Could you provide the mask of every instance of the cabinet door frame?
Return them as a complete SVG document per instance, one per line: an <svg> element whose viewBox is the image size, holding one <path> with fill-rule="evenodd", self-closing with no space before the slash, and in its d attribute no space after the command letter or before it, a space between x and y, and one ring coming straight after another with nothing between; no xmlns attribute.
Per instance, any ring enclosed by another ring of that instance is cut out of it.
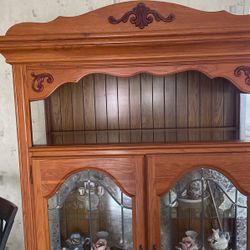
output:
<svg viewBox="0 0 250 250"><path fill-rule="evenodd" d="M147 206L148 214L147 212L148 228L148 243L149 249L160 250L160 200L161 196L168 192L182 176L191 171L198 168L205 167L219 171L229 179L230 179L237 189L242 193L248 197L248 219L247 224L248 228L247 233L247 242L248 250L250 247L250 153L205 153L201 154L195 153L190 154L176 154L154 155L149 155L147 158L147 177L148 181L147 198L148 202Z"/></svg>
<svg viewBox="0 0 250 250"><path fill-rule="evenodd" d="M126 157L94 157L66 158L60 157L48 159L42 158L38 159L36 158L32 160L33 184L34 197L35 233L37 240L37 250L46 250L50 249L48 213L48 200L58 189L63 182L72 174L88 169L96 170L104 173L111 177L114 182L120 187L123 192L132 197L133 203L133 248L138 249L140 245L146 250L145 229L145 209L144 174L144 160L143 156L128 156Z"/></svg>

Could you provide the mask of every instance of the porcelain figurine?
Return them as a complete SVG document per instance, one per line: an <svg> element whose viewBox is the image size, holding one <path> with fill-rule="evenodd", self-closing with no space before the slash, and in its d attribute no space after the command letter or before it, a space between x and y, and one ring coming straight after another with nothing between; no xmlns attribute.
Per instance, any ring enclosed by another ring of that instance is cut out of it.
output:
<svg viewBox="0 0 250 250"><path fill-rule="evenodd" d="M99 231L96 233L97 239L103 239L107 240L109 236L109 233L106 231Z"/></svg>
<svg viewBox="0 0 250 250"><path fill-rule="evenodd" d="M220 230L218 229L212 229L213 233L211 237L209 239L210 245L212 249L220 250L224 250L228 248L228 245L230 240L230 236L228 232L220 232Z"/></svg>
<svg viewBox="0 0 250 250"><path fill-rule="evenodd" d="M65 243L66 243L67 249L72 250L83 250L85 245L89 244L89 238L85 238L85 239L79 234L81 233L76 232L74 233L72 233L68 239L67 239Z"/></svg>
<svg viewBox="0 0 250 250"><path fill-rule="evenodd" d="M187 237L191 237L195 242L198 235L198 233L197 232L192 230L189 230L185 232L185 234Z"/></svg>
<svg viewBox="0 0 250 250"><path fill-rule="evenodd" d="M84 241L83 237L81 237L80 233L72 233L69 238L65 242L68 248L68 249L73 250L82 250L83 248Z"/></svg>
<svg viewBox="0 0 250 250"><path fill-rule="evenodd" d="M106 239L100 239L93 245L92 250L110 250L110 249L109 247Z"/></svg>
<svg viewBox="0 0 250 250"><path fill-rule="evenodd" d="M195 180L193 181L189 184L189 186L187 190L187 194L190 199L192 199L196 200L201 198L202 196L202 191L205 192L206 190L206 185L204 181L203 186L202 188L202 181L200 180Z"/></svg>
<svg viewBox="0 0 250 250"><path fill-rule="evenodd" d="M165 205L165 206L169 207L167 206L173 207L177 207L178 205L177 193L173 191L168 192L165 196L164 195L163 201Z"/></svg>
<svg viewBox="0 0 250 250"><path fill-rule="evenodd" d="M184 237L180 243L181 246L176 247L176 249L181 250L198 250L198 248L196 240L197 234L198 236L197 232L190 230L185 232L186 236L187 237Z"/></svg>

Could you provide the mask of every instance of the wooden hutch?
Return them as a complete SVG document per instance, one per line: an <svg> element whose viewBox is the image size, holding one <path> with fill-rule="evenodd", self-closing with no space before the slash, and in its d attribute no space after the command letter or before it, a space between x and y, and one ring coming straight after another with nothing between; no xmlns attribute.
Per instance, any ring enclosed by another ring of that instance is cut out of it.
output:
<svg viewBox="0 0 250 250"><path fill-rule="evenodd" d="M9 29L5 36L0 38L0 51L13 68L21 179L25 241L25 250L90 249L99 249L100 240L107 243L111 249L170 250L185 244L185 237L198 249L217 249L211 230L217 228L218 240L224 242L224 249L250 249L249 197L250 193L250 143L240 141L240 93L250 93L250 16L236 16L225 12L209 13L169 3L149 1L132 1L105 7L77 17L60 17L48 23L28 23L18 24ZM45 115L42 123L46 124L46 132L43 137L44 145L38 145L33 140L31 104L38 101L42 103ZM78 247L73 248L77 241Z"/></svg>

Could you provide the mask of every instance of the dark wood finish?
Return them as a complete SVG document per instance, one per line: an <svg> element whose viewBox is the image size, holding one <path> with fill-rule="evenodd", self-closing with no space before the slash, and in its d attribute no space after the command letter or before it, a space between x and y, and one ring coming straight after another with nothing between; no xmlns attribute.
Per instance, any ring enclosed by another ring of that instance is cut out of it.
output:
<svg viewBox="0 0 250 250"><path fill-rule="evenodd" d="M5 249L8 238L13 225L16 214L18 209L16 205L5 199L0 197L0 249L3 250Z"/></svg>
<svg viewBox="0 0 250 250"><path fill-rule="evenodd" d="M53 194L66 177L77 171L91 167L106 171L135 201L133 233L135 242L134 249L159 249L159 196L173 185L183 173L203 164L219 170L229 177L240 190L248 195L250 191L249 180L249 160L250 144L240 142L218 143L206 143L202 141L239 139L239 91L250 93L249 77L250 45L250 16L235 16L226 12L208 13L169 3L149 1L130 1L106 7L77 17L60 17L48 23L27 23L14 25L4 37L0 37L0 51L13 66L15 99L17 122L25 240L25 250L49 250L47 198ZM46 104L48 138L53 146L33 147L31 132L30 101L42 100L48 97ZM119 24L112 24L107 20L111 16L116 18L123 17L124 13L128 13ZM149 18L144 22L136 23L135 17L139 13ZM177 17L171 22L159 21L171 13ZM107 145L73 146L72 143L83 144L105 144ZM184 140L190 142L195 141L200 143L180 143ZM146 242L144 231L149 235ZM165 142L176 142L166 146ZM143 162L148 154L148 162ZM147 164L147 173L143 170ZM61 144L72 144L65 147ZM250 237L248 228L248 243Z"/></svg>
<svg viewBox="0 0 250 250"><path fill-rule="evenodd" d="M194 72L189 72L188 75L188 95L187 93L188 99L188 103L187 108L188 106L188 126L189 128L200 127L200 119L203 115L200 111L200 101L203 97L205 94L206 96L205 92L201 92L200 89L200 74L198 74ZM200 133L193 133L191 130L188 134L188 141L200 141ZM226 110L229 107L225 107ZM204 126L208 127L208 124Z"/></svg>
<svg viewBox="0 0 250 250"><path fill-rule="evenodd" d="M83 91L83 80L77 84L72 86L72 111L73 129L74 131L83 130L85 129L84 109ZM74 137L74 141L77 142L85 141L85 139L84 137L79 135Z"/></svg>
<svg viewBox="0 0 250 250"><path fill-rule="evenodd" d="M212 84L212 127L222 126L224 117L223 108L223 82L221 81L217 82L213 81ZM221 132L219 132L212 135L215 140L221 140L223 137L223 133Z"/></svg>
<svg viewBox="0 0 250 250"><path fill-rule="evenodd" d="M60 89L60 100L62 99L65 101L61 103L61 109L60 107L61 114L62 130L67 131L72 131L74 127L73 117L72 100L72 90L68 83L66 86L65 84L65 88ZM69 144L73 143L73 137L68 136L67 132L66 134L65 132L62 139L63 143Z"/></svg>
<svg viewBox="0 0 250 250"><path fill-rule="evenodd" d="M203 98L200 98L200 114L202 114L200 117L200 124L201 126L205 126L212 127L212 82L205 76L201 74L200 83L200 93L204 93ZM210 140L208 139L212 137L212 132L211 130L209 131L201 131L200 137L203 142L203 140L205 141Z"/></svg>
<svg viewBox="0 0 250 250"><path fill-rule="evenodd" d="M117 79L118 85L117 97L118 103L118 112L119 128L121 131L119 134L119 142L124 143L129 143L130 141L130 131L126 130L130 127L130 110L129 101L130 95L129 82L127 78L119 78L121 79Z"/></svg>
<svg viewBox="0 0 250 250"><path fill-rule="evenodd" d="M234 75L238 77L240 77L242 73L243 72L245 76L245 83L248 85L250 85L250 67L248 66L240 66L236 68L234 72Z"/></svg>
<svg viewBox="0 0 250 250"><path fill-rule="evenodd" d="M45 81L49 84L53 83L54 79L52 75L48 73L36 74L33 72L31 74L32 78L33 76L33 81L32 86L33 90L37 92L42 92L44 88L43 84L44 84Z"/></svg>
<svg viewBox="0 0 250 250"><path fill-rule="evenodd" d="M118 24L122 22L125 23L130 19L130 23L141 29L143 29L154 21L154 20L158 22L160 21L167 22L171 22L175 19L175 15L171 14L165 17L161 15L158 11L153 10L149 8L142 2L138 3L136 7L129 11L125 13L122 17L117 19L110 15L108 19L111 24Z"/></svg>

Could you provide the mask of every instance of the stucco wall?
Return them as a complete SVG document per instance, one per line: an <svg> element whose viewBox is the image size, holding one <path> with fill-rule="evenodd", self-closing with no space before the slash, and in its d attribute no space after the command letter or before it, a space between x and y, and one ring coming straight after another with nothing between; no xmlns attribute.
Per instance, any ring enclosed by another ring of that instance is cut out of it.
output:
<svg viewBox="0 0 250 250"><path fill-rule="evenodd" d="M8 244L8 249L23 249L23 235L21 213L21 197L19 176L18 163L18 158L16 134L16 126L14 108L13 90L12 81L11 69L10 65L6 64L4 58L0 55L0 196L7 198L19 206L19 210ZM44 22L52 20L60 15L65 16L71 16L78 15L97 8L121 1L113 0L37 0L0 0L0 35L4 35L8 28L16 23L28 21ZM174 2L202 10L215 11L224 9L233 13L241 14L245 14L249 13L249 1L245 0L169 0L169 2ZM246 113L244 117L249 117ZM250 124L250 121L245 124Z"/></svg>

